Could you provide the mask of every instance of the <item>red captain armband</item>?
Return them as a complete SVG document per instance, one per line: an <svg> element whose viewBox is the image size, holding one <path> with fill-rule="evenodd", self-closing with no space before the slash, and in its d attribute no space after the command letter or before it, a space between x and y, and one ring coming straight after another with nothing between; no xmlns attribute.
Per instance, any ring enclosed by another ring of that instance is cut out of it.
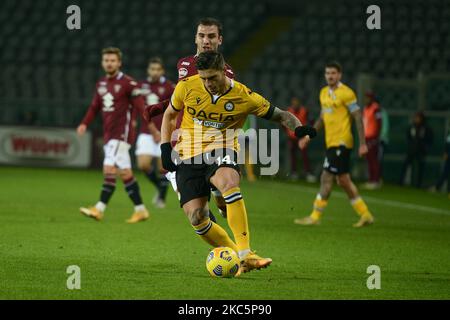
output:
<svg viewBox="0 0 450 320"><path fill-rule="evenodd" d="M147 106L145 108L143 116L146 121L149 122L151 121L151 118L164 113L164 112L167 108L169 105L170 101L171 100L167 99L166 100L159 102L159 103Z"/></svg>

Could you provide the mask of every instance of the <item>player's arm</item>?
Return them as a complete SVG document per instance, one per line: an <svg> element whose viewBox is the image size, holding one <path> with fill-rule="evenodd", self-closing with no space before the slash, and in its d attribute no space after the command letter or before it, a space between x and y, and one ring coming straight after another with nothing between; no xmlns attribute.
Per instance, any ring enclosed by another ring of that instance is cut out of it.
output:
<svg viewBox="0 0 450 320"><path fill-rule="evenodd" d="M355 94L352 90L348 90L350 91L344 96L344 102L353 118L357 129L359 144L359 156L362 157L368 153L368 148L366 144L364 128L363 119L361 109L357 103L357 99Z"/></svg>
<svg viewBox="0 0 450 320"><path fill-rule="evenodd" d="M161 129L161 155L162 165L164 169L171 172L176 171L177 167L173 160L174 153L172 147L171 143L171 139L172 135L176 128L177 117L179 113L179 110L174 108L171 102L169 106L165 111L163 117Z"/></svg>
<svg viewBox="0 0 450 320"><path fill-rule="evenodd" d="M89 124L93 121L101 106L101 98L97 91L96 91L93 98L83 119L77 128L77 133L80 137L81 136L85 133Z"/></svg>
<svg viewBox="0 0 450 320"><path fill-rule="evenodd" d="M180 110L175 109L172 105L173 104L169 104L169 106L164 113L162 121L161 130L161 142L162 144L171 142L172 133L175 131L176 127L177 116L178 116Z"/></svg>
<svg viewBox="0 0 450 320"><path fill-rule="evenodd" d="M153 140L157 143L159 143L161 140L161 134L157 127L156 126L153 122L149 122L148 124L148 128L150 133L153 137Z"/></svg>
<svg viewBox="0 0 450 320"><path fill-rule="evenodd" d="M294 132L296 137L301 138L305 137L312 138L316 137L316 132L315 128L307 125L303 125L298 118L291 113L287 111L282 110L270 104L265 98L258 94L254 92L249 91L249 96L251 100L251 108L250 113L262 118L276 122L280 124L286 128Z"/></svg>
<svg viewBox="0 0 450 320"><path fill-rule="evenodd" d="M144 115L145 111L145 106L146 106L144 97L143 96L137 82L135 80L131 80L129 83L130 89L129 93L129 97L132 107L140 114Z"/></svg>
<svg viewBox="0 0 450 320"><path fill-rule="evenodd" d="M178 115L180 111L184 108L184 100L186 92L185 90L184 83L180 82L176 87L172 96L169 106L165 111L163 116L161 128L161 156L163 168L169 171L176 171L176 165L173 160L173 155L171 141L172 135L176 128L176 124Z"/></svg>
<svg viewBox="0 0 450 320"><path fill-rule="evenodd" d="M354 109L355 110L351 111L351 114L354 119L357 130L359 142L359 156L363 156L368 153L368 149L366 143L364 131L364 126L362 117L362 113L359 107L354 107Z"/></svg>
<svg viewBox="0 0 450 320"><path fill-rule="evenodd" d="M321 130L323 128L324 124L322 112L319 117L314 124L315 125L313 125L316 130L317 131Z"/></svg>
<svg viewBox="0 0 450 320"><path fill-rule="evenodd" d="M165 111L168 107L170 103L170 99L166 99L156 104L149 105L145 107L144 115L144 119L148 121L150 121L151 118L164 113Z"/></svg>
<svg viewBox="0 0 450 320"><path fill-rule="evenodd" d="M144 117L148 117L146 119L148 122L153 117L163 114L170 104L170 98L168 98L163 100L158 103L147 106L146 106L145 110ZM176 87L172 84L171 83L170 89L168 93L169 97L171 96L175 88Z"/></svg>
<svg viewBox="0 0 450 320"><path fill-rule="evenodd" d="M300 120L291 113L280 109L276 107L274 107L272 115L270 118L271 121L278 122L286 128L294 132L296 137L300 140L299 145L302 149L306 147L310 140L316 136L317 132L315 128L308 125L303 125Z"/></svg>
<svg viewBox="0 0 450 320"><path fill-rule="evenodd" d="M276 107L274 107L271 117L268 119L275 122L277 122L282 125L286 128L294 132L297 127L301 127L302 125L301 121L291 113L287 111L282 110Z"/></svg>

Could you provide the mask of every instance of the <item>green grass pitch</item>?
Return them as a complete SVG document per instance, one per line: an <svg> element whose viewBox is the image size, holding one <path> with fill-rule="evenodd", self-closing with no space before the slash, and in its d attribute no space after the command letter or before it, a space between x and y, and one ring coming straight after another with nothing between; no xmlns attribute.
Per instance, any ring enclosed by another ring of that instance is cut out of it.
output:
<svg viewBox="0 0 450 320"><path fill-rule="evenodd" d="M102 179L101 171L34 169L0 167L0 299L450 299L450 201L446 195L429 194L423 191L387 186L381 190L362 193L376 218L376 224L367 228L355 230L350 225L358 219L341 190L335 188L321 225L313 227L303 227L292 224L294 218L308 215L317 189L316 184L278 182L273 180L264 180L251 184L243 182L242 189L249 216L252 246L263 256L270 256L274 261L270 268L245 274L239 279L212 279L206 271L205 262L209 247L196 236L178 205L175 195L170 189L167 208L160 211L152 207L153 188L143 175L137 174L145 201L151 212L151 220L135 225L129 225L124 222L132 213L132 205L119 182L103 222L97 222L82 216L78 211L79 206L93 204L97 199ZM368 265L378 265L381 270L381 290L369 290L366 285ZM66 267L77 264L81 270L81 290L68 290ZM225 226L227 222L219 216L220 225Z"/></svg>

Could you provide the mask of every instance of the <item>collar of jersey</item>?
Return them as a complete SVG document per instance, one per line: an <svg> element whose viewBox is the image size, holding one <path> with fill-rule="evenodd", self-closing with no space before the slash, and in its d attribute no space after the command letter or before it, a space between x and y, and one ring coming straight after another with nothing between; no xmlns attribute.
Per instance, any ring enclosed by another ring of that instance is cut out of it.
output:
<svg viewBox="0 0 450 320"><path fill-rule="evenodd" d="M115 80L120 80L123 76L124 75L123 72L120 71L115 78ZM111 80L114 78L110 78L106 77L106 80Z"/></svg>
<svg viewBox="0 0 450 320"><path fill-rule="evenodd" d="M164 84L166 81L166 77L162 76L161 76L159 80L155 82L152 82L151 78L149 77L147 77L147 82L150 82L148 83L153 84L159 82L160 84Z"/></svg>
<svg viewBox="0 0 450 320"><path fill-rule="evenodd" d="M230 79L230 88L224 93L220 95L214 95L209 92L206 87L204 87L206 91L210 94L212 103L215 104L216 104L219 99L227 94L231 91L234 86L234 82L233 79Z"/></svg>

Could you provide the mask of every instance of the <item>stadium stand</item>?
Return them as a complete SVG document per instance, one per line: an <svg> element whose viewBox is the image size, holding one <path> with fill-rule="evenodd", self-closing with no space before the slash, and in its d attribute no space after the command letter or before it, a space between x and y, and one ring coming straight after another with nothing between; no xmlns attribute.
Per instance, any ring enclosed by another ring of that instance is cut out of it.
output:
<svg viewBox="0 0 450 320"><path fill-rule="evenodd" d="M418 1L381 1L382 19L382 29L374 31L366 29L366 8L371 2L344 0L339 2L329 1L324 5L323 1L306 2L293 21L290 31L282 35L254 60L244 79L252 86L272 97L273 101L280 105L286 104L292 89L302 88L308 104L317 105L317 94L322 77L324 63L331 59L339 60L344 67L345 79L349 84L355 85L357 73L369 73L380 78L415 78L420 71L425 74L446 72L450 67L450 3L444 0ZM383 100L390 108L401 109L417 109L417 98L413 92L397 92L388 88L388 92L379 93ZM430 89L437 92L428 91L427 105L429 109L442 109L449 105L443 101L449 101L448 79L444 84L440 81L429 83ZM439 34L435 30L443 30Z"/></svg>
<svg viewBox="0 0 450 320"><path fill-rule="evenodd" d="M76 124L80 118L70 117L59 109L70 110L71 114L81 114L92 97L94 82L101 74L100 63L100 52L103 47L110 46L120 47L124 53L124 71L137 78L143 78L149 56L158 55L164 57L169 78L176 79L176 63L179 58L193 53L195 49L194 41L195 22L207 13L221 19L224 25L226 39L223 49L226 55L241 39L241 35L249 33L252 27L259 24L259 17L265 13L265 6L256 2L239 2L234 0L224 3L204 1L114 1L104 0L94 1L24 1L4 0L0 6L0 36L2 40L2 49L0 55L0 64L5 66L0 79L0 88L4 111L0 117L0 123L17 123L17 112L22 112L25 105L38 113L38 124L64 126ZM82 23L81 30L67 30L65 23L67 18L66 9L71 4L80 5Z"/></svg>

